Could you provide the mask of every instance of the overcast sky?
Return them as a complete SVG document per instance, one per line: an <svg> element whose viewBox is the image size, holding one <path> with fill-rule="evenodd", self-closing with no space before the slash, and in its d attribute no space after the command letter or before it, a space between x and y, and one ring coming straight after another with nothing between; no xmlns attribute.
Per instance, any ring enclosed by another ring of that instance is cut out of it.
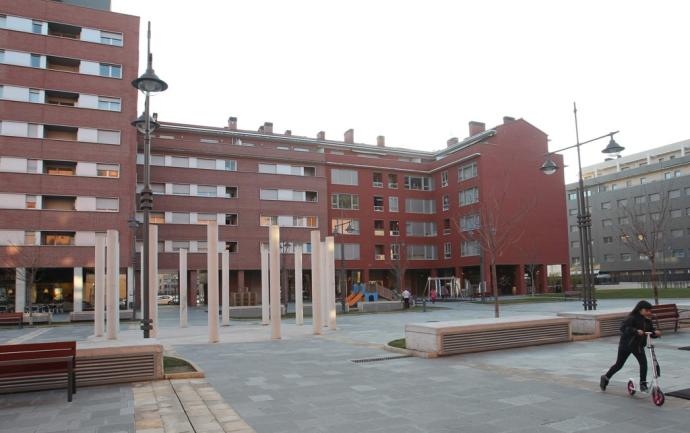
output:
<svg viewBox="0 0 690 433"><path fill-rule="evenodd" d="M311 1L113 0L112 11L141 16L141 71L145 62L145 21L152 20L154 69L171 87L151 101L161 120L223 127L230 115L238 117L239 128L253 129L270 120L278 133L290 128L294 134L314 137L322 129L328 138L341 140L345 129L354 128L356 142L375 143L376 135L385 135L387 145L429 150L442 148L450 137L466 138L470 119L487 123L487 128L500 123L504 115L526 119L551 136L551 150L575 143L572 102L578 103L581 139L585 140L618 129L617 141L627 148L624 155L690 138L690 39L687 32L690 3L686 1L461 1ZM585 165L602 161L606 140L583 147ZM565 163L571 166L566 180L572 180L577 155L568 152Z"/></svg>

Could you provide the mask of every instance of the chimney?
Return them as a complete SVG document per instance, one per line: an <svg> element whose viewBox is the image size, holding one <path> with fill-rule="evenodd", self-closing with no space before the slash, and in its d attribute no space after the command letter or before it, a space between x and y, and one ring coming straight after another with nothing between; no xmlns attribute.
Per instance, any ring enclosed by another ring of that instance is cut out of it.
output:
<svg viewBox="0 0 690 433"><path fill-rule="evenodd" d="M381 136L377 136L377 146L380 147L385 147L385 136L379 135Z"/></svg>
<svg viewBox="0 0 690 433"><path fill-rule="evenodd" d="M258 128L258 132L263 133L264 133L264 126L262 125Z"/></svg>
<svg viewBox="0 0 690 433"><path fill-rule="evenodd" d="M228 120L228 129L233 130L237 130L237 117L229 117Z"/></svg>
<svg viewBox="0 0 690 433"><path fill-rule="evenodd" d="M273 123L271 122L265 122L263 126L263 132L267 134L273 134Z"/></svg>
<svg viewBox="0 0 690 433"><path fill-rule="evenodd" d="M481 122L474 121L470 121L469 124L469 136L473 136L481 133L485 131L485 124Z"/></svg>
<svg viewBox="0 0 690 433"><path fill-rule="evenodd" d="M317 134L317 140L325 140L325 131L319 131Z"/></svg>
<svg viewBox="0 0 690 433"><path fill-rule="evenodd" d="M506 124L510 122L511 122L515 121L515 117L505 116L503 118L503 123Z"/></svg>
<svg viewBox="0 0 690 433"><path fill-rule="evenodd" d="M347 143L351 144L354 143L354 130L352 129L348 129L344 134L344 142Z"/></svg>
<svg viewBox="0 0 690 433"><path fill-rule="evenodd" d="M457 144L458 144L459 140L457 137L453 137L447 140L447 147L451 147Z"/></svg>
<svg viewBox="0 0 690 433"><path fill-rule="evenodd" d="M293 135L292 134L292 131L290 130L286 130L284 134L284 135L289 136Z"/></svg>

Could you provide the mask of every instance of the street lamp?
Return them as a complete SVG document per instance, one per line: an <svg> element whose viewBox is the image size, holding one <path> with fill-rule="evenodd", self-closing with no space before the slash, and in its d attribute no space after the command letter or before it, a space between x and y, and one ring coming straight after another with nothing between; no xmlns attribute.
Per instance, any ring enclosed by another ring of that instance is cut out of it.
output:
<svg viewBox="0 0 690 433"><path fill-rule="evenodd" d="M135 217L130 217L128 221L128 226L132 231L132 258L131 256L132 264L133 271L136 267L136 232L141 224L137 221ZM131 291L134 293L134 290ZM135 304L135 302L132 303Z"/></svg>
<svg viewBox="0 0 690 433"><path fill-rule="evenodd" d="M341 261L341 266L339 282L340 288L342 313L347 313L347 289L345 265L345 260L344 247L345 239L344 237L345 233L352 234L354 230L351 224L352 218L345 222L341 209L341 215L340 222L333 227L334 233L338 233L343 236L340 243ZM342 227L347 225L343 231Z"/></svg>
<svg viewBox="0 0 690 433"><path fill-rule="evenodd" d="M609 143L601 152L606 154L619 153L625 149L614 140L614 135L620 131L615 131L580 143L576 103L573 107L576 137L576 144L564 148L549 152L545 156L546 158L540 169L545 175L552 175L558 171L559 166L551 159L551 155L573 148L577 149L579 179L577 193L578 217L577 217L580 241L583 284L583 310L596 310L597 304L595 293L593 272L591 230L591 217L588 206L588 200L585 191L581 162L580 147L585 144L609 137Z"/></svg>
<svg viewBox="0 0 690 433"><path fill-rule="evenodd" d="M131 123L144 137L144 184L140 196L140 208L143 213L143 225L144 229L143 238L143 289L142 322L141 326L144 338L149 338L152 325L149 315L149 274L150 270L149 255L150 246L149 242L150 212L152 208L153 196L150 185L150 167L151 133L160 126L156 120L151 118L149 105L150 93L166 91L168 85L156 75L152 67L152 56L150 48L151 34L151 25L149 21L147 35L147 69L141 76L132 81L132 85L145 94L145 106L144 113Z"/></svg>

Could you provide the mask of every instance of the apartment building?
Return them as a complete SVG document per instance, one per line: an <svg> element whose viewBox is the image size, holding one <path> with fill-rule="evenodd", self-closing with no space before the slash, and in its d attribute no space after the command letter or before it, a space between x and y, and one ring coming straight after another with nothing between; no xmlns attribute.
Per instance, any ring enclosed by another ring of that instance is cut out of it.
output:
<svg viewBox="0 0 690 433"><path fill-rule="evenodd" d="M592 221L593 260L595 272L623 281L648 281L651 270L650 261L634 244L627 240L630 235L659 237L654 245L660 277L671 280L687 281L690 277L690 139L604 162L583 168ZM577 222L577 183L567 185L567 206L569 230L570 255L573 272L577 273L581 262L581 252Z"/></svg>
<svg viewBox="0 0 690 433"><path fill-rule="evenodd" d="M260 294L260 245L267 242L269 224L281 225L282 265L292 269L294 245L301 244L306 254L305 267L310 269L310 231L318 228L323 236L335 235L336 271L346 269L348 283L379 280L389 287L399 286L391 271L396 267L404 269L406 287L421 295L428 276L456 276L473 284L490 280L488 259L483 260L476 232L481 230L481 221L493 221L498 235L509 238L497 258L499 287L505 293L526 291L525 272L527 265L537 265L538 290L546 290L547 265L561 265L568 276L567 221L560 209L565 205L563 177L545 177L539 170L547 145L546 135L524 120L505 117L504 123L488 130L480 122L471 122L468 139L451 138L441 151L420 151L386 146L384 136L378 137L375 145L355 142L353 129L345 132L342 140L329 139L322 130L313 137L294 136L289 130L279 134L268 121L255 130L239 129L236 117L231 117L224 128L162 122L152 141L152 188L155 192L152 221L159 224L159 272L176 273L179 248L188 249L190 300L203 299L206 276L206 231L203 225L212 220L220 224L221 249L230 250L231 292L243 289ZM138 182L143 178L143 145L140 138L138 162ZM482 211L502 216L491 219L479 218ZM304 279L308 285L310 274L307 269Z"/></svg>
<svg viewBox="0 0 690 433"><path fill-rule="evenodd" d="M62 304L66 310L79 311L93 303L95 235L108 229L119 229L121 244L121 299L132 300L133 281L132 254L133 234L126 221L135 215L136 131L129 123L137 116L137 91L129 84L138 74L139 18L110 12L108 0L54 1L42 0L0 1L0 306L24 308L26 304ZM33 281L28 300L24 295L27 281Z"/></svg>

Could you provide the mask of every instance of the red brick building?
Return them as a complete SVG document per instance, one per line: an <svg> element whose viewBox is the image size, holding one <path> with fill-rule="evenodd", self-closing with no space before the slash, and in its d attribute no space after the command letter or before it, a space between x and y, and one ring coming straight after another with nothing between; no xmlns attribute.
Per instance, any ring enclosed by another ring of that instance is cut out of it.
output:
<svg viewBox="0 0 690 433"><path fill-rule="evenodd" d="M137 116L137 91L129 84L138 74L139 18L110 12L108 0L55 1L39 0L0 0L0 269L0 307L23 306L28 302L23 297L27 273L35 273L35 286L31 293L33 304L62 304L65 309L79 309L93 298L94 241L96 233L116 227L121 237L121 298L127 299L128 266L130 300L132 291L132 233L126 222L134 213L136 133L129 123Z"/></svg>

